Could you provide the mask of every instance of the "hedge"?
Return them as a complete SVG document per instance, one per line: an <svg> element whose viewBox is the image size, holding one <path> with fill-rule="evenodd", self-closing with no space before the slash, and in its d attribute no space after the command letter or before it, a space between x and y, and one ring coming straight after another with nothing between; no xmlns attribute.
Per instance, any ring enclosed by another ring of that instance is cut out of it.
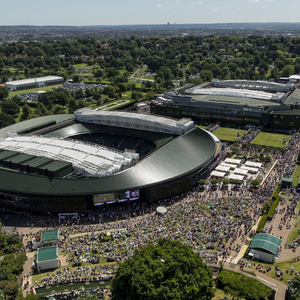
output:
<svg viewBox="0 0 300 300"><path fill-rule="evenodd" d="M275 210L280 200L280 198L278 195L275 200L272 205L272 206L269 211L268 216L269 219L272 219L275 212Z"/></svg>
<svg viewBox="0 0 300 300"><path fill-rule="evenodd" d="M265 213L262 217L262 218L258 226L256 232L257 230L257 233L261 232L261 231L265 225L266 221L267 221L268 215L266 214Z"/></svg>

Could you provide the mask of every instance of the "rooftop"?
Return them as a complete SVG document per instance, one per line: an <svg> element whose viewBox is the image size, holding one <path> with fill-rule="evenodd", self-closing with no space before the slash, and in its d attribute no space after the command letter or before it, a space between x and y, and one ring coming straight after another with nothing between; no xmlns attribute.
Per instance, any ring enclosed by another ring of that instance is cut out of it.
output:
<svg viewBox="0 0 300 300"><path fill-rule="evenodd" d="M52 247L42 248L38 249L37 254L37 262L47 261L57 259L58 257L58 248L59 247L56 246Z"/></svg>
<svg viewBox="0 0 300 300"><path fill-rule="evenodd" d="M44 76L46 77L32 78L21 80L17 80L6 82L5 85L20 85L29 84L38 83L42 82L49 81L63 80L63 77L57 76Z"/></svg>
<svg viewBox="0 0 300 300"><path fill-rule="evenodd" d="M249 249L255 249L260 250L276 255L278 251L278 249L281 243L281 239L278 238L278 237L265 233L258 233L260 234L256 234L249 247L251 248Z"/></svg>
<svg viewBox="0 0 300 300"><path fill-rule="evenodd" d="M59 238L59 231L57 230L49 230L47 231L42 231L41 236L41 242L44 242L57 239Z"/></svg>

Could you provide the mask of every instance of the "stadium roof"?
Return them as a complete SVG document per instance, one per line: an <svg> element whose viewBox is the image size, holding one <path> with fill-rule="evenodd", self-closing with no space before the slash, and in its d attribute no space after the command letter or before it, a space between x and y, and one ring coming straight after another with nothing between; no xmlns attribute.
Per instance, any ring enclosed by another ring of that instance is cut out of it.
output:
<svg viewBox="0 0 300 300"><path fill-rule="evenodd" d="M83 122L127 128L132 128L149 131L161 132L180 135L185 133L192 129L195 123L189 119L185 119L177 120L170 118L148 114L144 114L132 112L118 111L100 111L92 110L89 108L84 108L75 112L75 117L77 121Z"/></svg>
<svg viewBox="0 0 300 300"><path fill-rule="evenodd" d="M72 140L64 140L51 137L29 136L16 136L10 137L0 141L0 149L12 150L27 154L39 156L72 163L76 173L83 173L86 175L96 177L108 176L131 166L134 159L138 160L138 154L118 151L93 144Z"/></svg>
<svg viewBox="0 0 300 300"><path fill-rule="evenodd" d="M172 140L161 147L149 155L137 164L126 170L110 176L100 178L82 179L49 178L44 176L16 172L3 168L0 169L0 177L6 179L0 181L0 191L11 194L17 194L21 196L62 196L95 195L105 193L130 190L154 186L160 183L165 183L170 182L187 175L194 173L203 167L214 158L217 152L217 145L214 139L206 132L199 128L195 128L187 133ZM41 123L46 121L42 118L39 118ZM91 125L96 126L93 124L88 124L87 128ZM69 127L74 129L73 124ZM120 130L116 128L116 133Z"/></svg>
<svg viewBox="0 0 300 300"><path fill-rule="evenodd" d="M278 101L284 97L284 93L273 94L271 93L260 91L244 89L224 88L212 88L206 89L200 88L198 86L185 90L185 93L189 94L204 95L213 95L235 97L248 98L252 98L262 100L270 100L268 101L276 100Z"/></svg>
<svg viewBox="0 0 300 300"><path fill-rule="evenodd" d="M46 123L50 121L55 121L58 123L62 122L67 120L74 119L74 115L72 114L62 114L58 115L51 115L32 119L17 123L4 128L0 129L0 137L5 138L7 137L7 133L12 132L18 132L23 131L28 128L33 128Z"/></svg>
<svg viewBox="0 0 300 300"><path fill-rule="evenodd" d="M236 89L246 89L271 91L284 92L284 93L289 91L293 88L293 84L284 84L273 82L264 81L244 80L224 80L222 81L217 79L213 79L211 83L214 87L230 87Z"/></svg>
<svg viewBox="0 0 300 300"><path fill-rule="evenodd" d="M281 239L278 238L278 237L265 233L258 233L260 234L256 234L249 247L251 249L255 249L260 250L276 255L278 251L278 249L281 243Z"/></svg>
<svg viewBox="0 0 300 300"><path fill-rule="evenodd" d="M298 103L300 102L300 89L295 89L287 98L284 103L286 105Z"/></svg>
<svg viewBox="0 0 300 300"><path fill-rule="evenodd" d="M58 257L58 247L56 246L53 247L41 248L40 247L37 251L37 262L47 261L57 259Z"/></svg>

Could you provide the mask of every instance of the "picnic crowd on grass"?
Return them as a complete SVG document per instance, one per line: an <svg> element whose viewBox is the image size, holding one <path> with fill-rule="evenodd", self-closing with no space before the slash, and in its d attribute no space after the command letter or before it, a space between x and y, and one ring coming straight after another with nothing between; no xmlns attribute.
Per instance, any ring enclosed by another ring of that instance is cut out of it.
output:
<svg viewBox="0 0 300 300"><path fill-rule="evenodd" d="M119 207L103 207L102 212L96 215L91 211L85 216L80 217L76 220L71 218L65 220L62 224L57 220L38 217L38 225L49 229L60 228L61 239L59 246L60 255L67 256L68 267L61 267L58 271L48 273L39 281L32 282L35 288L52 286L58 284L95 281L106 281L112 279L119 263L132 256L134 252L149 243L155 243L162 238L167 238L173 240L179 240L190 247L202 257L205 262L214 264L224 261L233 259L237 254L248 236L253 236L252 227L257 221L261 212L263 205L271 196L290 166L296 159L299 151L300 139L299 133L293 132L285 153L279 150L272 153L272 162L268 163L261 171L265 176L271 164L277 161L275 166L259 189L250 188L250 182L246 181L238 188L213 190L209 182L204 190L198 186L186 192L168 199L161 200L157 203L137 202L123 204ZM282 214L280 226L290 226L292 218L298 215L295 210L297 203L297 194L295 190L291 195L293 199L286 210L276 210L275 214ZM242 151L242 143L248 143L259 131L251 129L237 141L237 147ZM161 205L167 206L168 211L166 215L156 214L156 208ZM252 147L248 152L253 156L259 157L261 148ZM23 239L32 238L29 234L20 233ZM265 231L272 234L272 227L266 227Z"/></svg>

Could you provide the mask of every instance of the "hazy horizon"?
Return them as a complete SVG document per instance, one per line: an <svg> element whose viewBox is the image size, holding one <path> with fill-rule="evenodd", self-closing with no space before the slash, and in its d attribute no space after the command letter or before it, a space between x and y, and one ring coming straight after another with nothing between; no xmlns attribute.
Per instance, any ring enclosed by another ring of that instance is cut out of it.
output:
<svg viewBox="0 0 300 300"><path fill-rule="evenodd" d="M38 0L18 0L11 2L6 1L1 5L0 20L2 26L15 26L22 25L43 26L104 26L137 25L159 25L168 23L185 24L213 24L236 23L299 23L300 0L251 0L247 1L233 0L227 0L211 1L205 0L192 2L188 1L164 0L153 1L147 0L131 0L126 2L125 0L88 0L83 2L78 0L68 0L62 1L54 0L48 3Z"/></svg>

